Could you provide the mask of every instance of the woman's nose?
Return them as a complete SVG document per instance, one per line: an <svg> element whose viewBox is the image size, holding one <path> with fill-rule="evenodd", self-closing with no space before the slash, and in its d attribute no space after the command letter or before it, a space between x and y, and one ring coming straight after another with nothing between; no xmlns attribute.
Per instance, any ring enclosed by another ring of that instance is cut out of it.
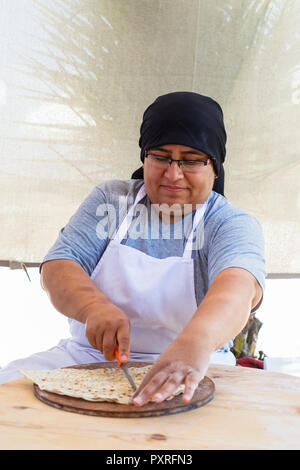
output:
<svg viewBox="0 0 300 470"><path fill-rule="evenodd" d="M183 172L176 161L171 162L165 172L165 174L169 179L174 180L175 178L175 180L179 179L184 178L184 176Z"/></svg>

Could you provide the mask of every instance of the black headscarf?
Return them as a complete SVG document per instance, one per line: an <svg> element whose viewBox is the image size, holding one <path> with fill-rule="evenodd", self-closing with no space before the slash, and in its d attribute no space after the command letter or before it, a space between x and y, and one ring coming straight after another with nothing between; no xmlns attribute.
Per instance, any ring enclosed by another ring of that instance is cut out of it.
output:
<svg viewBox="0 0 300 470"><path fill-rule="evenodd" d="M202 151L210 157L214 166L215 171L218 176L214 185L213 190L224 195L224 172L223 163L225 159L226 151L226 133L223 120L223 113L219 104L211 98L192 92L175 92L160 96L144 111L140 134L139 145L141 149L140 158L143 163L145 152L148 148L162 145L173 144L185 145ZM143 178L143 168L141 167L133 173L132 178L137 179Z"/></svg>

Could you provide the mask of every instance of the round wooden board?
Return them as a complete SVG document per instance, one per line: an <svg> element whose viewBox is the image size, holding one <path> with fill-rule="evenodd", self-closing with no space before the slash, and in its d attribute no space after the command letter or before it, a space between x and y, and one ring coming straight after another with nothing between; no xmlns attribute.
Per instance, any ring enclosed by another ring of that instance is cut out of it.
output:
<svg viewBox="0 0 300 470"><path fill-rule="evenodd" d="M164 401L160 403L151 402L140 407L130 404L129 405L107 402L95 402L89 401L79 398L56 394L40 389L37 384L33 384L34 393L37 398L48 405L67 411L83 414L106 417L129 418L158 416L183 412L188 411L203 406L209 402L214 398L215 390L214 382L209 378L205 376L198 386L191 401L187 403L182 402L182 395L176 396L170 400ZM70 366L71 368L84 369L111 368L117 368L116 362L102 362L100 363L94 363ZM142 367L151 364L150 362L128 362L126 365L134 367Z"/></svg>

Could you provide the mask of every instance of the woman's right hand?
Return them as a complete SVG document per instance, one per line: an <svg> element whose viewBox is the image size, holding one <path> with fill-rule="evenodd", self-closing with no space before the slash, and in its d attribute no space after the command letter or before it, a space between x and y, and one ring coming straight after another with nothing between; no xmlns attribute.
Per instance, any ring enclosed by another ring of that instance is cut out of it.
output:
<svg viewBox="0 0 300 470"><path fill-rule="evenodd" d="M101 351L107 360L114 360L115 358L114 352L117 344L119 345L119 354L121 362L126 362L129 360L130 350L130 322L128 317L123 311L113 304L107 302L96 309L94 305L86 314L85 329L85 334L91 346Z"/></svg>

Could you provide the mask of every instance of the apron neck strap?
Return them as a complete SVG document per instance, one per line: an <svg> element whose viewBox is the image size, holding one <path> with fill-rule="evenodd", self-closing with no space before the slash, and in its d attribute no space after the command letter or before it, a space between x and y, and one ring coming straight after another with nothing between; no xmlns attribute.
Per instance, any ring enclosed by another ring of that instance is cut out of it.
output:
<svg viewBox="0 0 300 470"><path fill-rule="evenodd" d="M192 254L192 250L197 248L198 250L203 245L204 237L204 215L208 204L207 200L205 202L197 207L196 212L194 216L192 229L187 240L184 250L183 257L186 258L191 258Z"/></svg>
<svg viewBox="0 0 300 470"><path fill-rule="evenodd" d="M125 235L131 224L134 213L134 209L135 207L139 202L146 194L145 186L144 183L138 192L136 197L134 203L126 215L122 223L116 233L113 239L119 242L120 242L124 239Z"/></svg>

